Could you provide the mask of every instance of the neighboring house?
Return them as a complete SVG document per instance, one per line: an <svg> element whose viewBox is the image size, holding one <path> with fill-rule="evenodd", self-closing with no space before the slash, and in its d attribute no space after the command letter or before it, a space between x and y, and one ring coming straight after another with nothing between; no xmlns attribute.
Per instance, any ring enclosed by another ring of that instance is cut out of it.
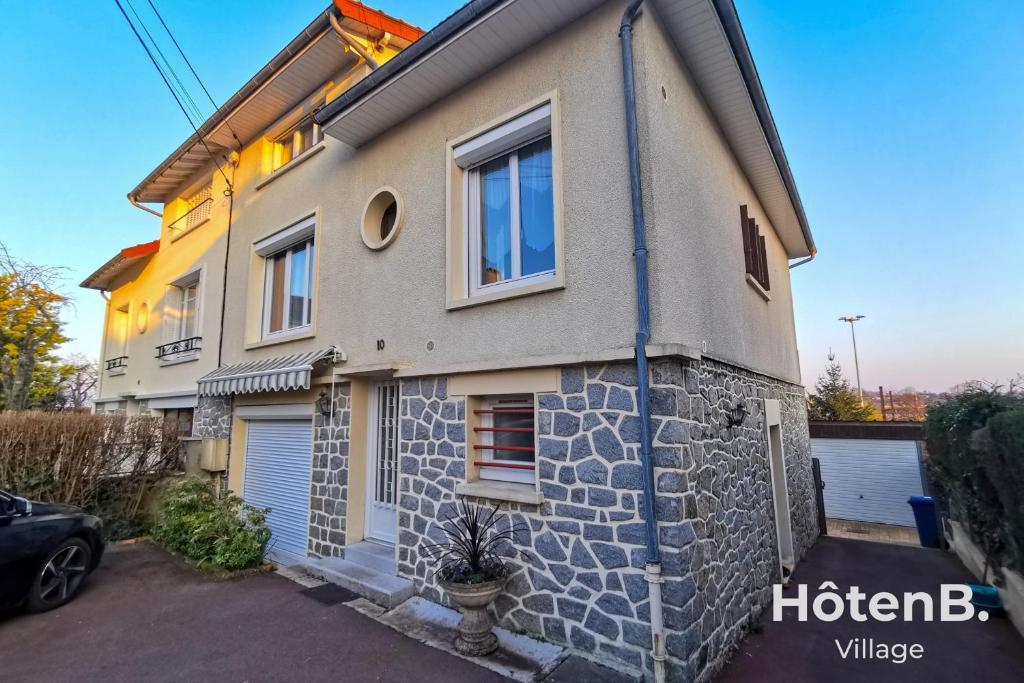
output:
<svg viewBox="0 0 1024 683"><path fill-rule="evenodd" d="M806 219L730 0L650 0L633 25L637 136L650 275L649 396L656 534L646 534L640 394L635 354L638 324L631 183L620 30L625 1L475 0L425 34L356 3L335 0L346 31L362 35L361 51L384 57L376 70L342 45L324 14L200 128L231 181L224 315L212 314L223 352L198 380L194 434L228 453L226 485L254 504L269 507L276 561L307 564L388 604L414 592L441 602L424 548L459 498L502 504L526 530L517 535L519 569L495 607L499 622L626 669L652 668L651 597L645 572L649 545L659 544L668 671L675 680L709 676L720 668L781 579L818 536L807 424L794 329L788 261L815 253ZM164 203L165 224L188 187L214 177L217 215L224 189L214 164L194 135L130 193L133 202ZM132 388L107 389L104 400Z"/></svg>

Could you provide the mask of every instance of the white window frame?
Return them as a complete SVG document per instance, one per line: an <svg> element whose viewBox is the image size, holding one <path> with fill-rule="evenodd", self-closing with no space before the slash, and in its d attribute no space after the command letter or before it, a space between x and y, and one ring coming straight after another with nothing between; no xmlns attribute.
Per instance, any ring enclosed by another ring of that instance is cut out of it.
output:
<svg viewBox="0 0 1024 683"><path fill-rule="evenodd" d="M303 158L323 141L323 133L321 127L309 117L305 117L285 133L275 138L273 142L274 146L273 153L273 169L274 173L291 166L297 160ZM296 140L296 135L304 135L299 130L312 122L312 127L310 133L312 139L307 149L300 152L295 151L302 144ZM281 163L281 152L286 146L290 146L290 159L285 162Z"/></svg>
<svg viewBox="0 0 1024 683"><path fill-rule="evenodd" d="M176 291L177 300L175 305L177 316L175 323L174 338L168 341L180 341L192 337L200 336L201 287L202 275L201 270L197 270L183 276L170 284ZM186 336L184 328L185 324L185 310L186 296L189 289L195 287L196 296L193 305L193 317L194 327L193 334ZM190 354L195 352L187 352Z"/></svg>
<svg viewBox="0 0 1024 683"><path fill-rule="evenodd" d="M315 238L316 216L314 215L303 219L294 224L255 243L254 250L264 260L263 291L261 330L263 339L273 339L305 333L312 328L315 287L315 263L316 253ZM285 262L284 282L290 288L291 279L292 249L301 244L305 245L307 272L303 312L304 323L295 327L286 327L290 289L285 289L282 314L282 330L270 331L273 284L273 258L284 252L288 252Z"/></svg>
<svg viewBox="0 0 1024 683"><path fill-rule="evenodd" d="M498 406L529 406L534 412L533 448L534 446L533 463L534 469L521 469L488 467L481 465L478 469L480 480L499 481L534 485L536 481L537 453L537 415L536 400L534 394L525 394L521 396L488 396L480 397L479 405L481 410L491 410ZM482 463L493 462L519 465L526 464L522 461L508 460L494 456L498 451L472 449L470 456ZM493 445L493 432L480 431L476 436L473 444L486 445ZM479 416L479 426L483 428L494 428L494 415L485 413Z"/></svg>
<svg viewBox="0 0 1024 683"><path fill-rule="evenodd" d="M454 160L464 171L463 203L465 220L467 285L469 298L510 290L556 280L559 266L557 252L553 270L523 276L521 271L520 208L518 150L543 138L550 138L554 157L554 138L551 125L552 107L550 102L544 104L455 147L453 151ZM489 161L509 154L510 200L509 238L511 249L511 277L500 282L487 284L481 281L481 266L480 167ZM553 240L558 240L556 208L552 205Z"/></svg>

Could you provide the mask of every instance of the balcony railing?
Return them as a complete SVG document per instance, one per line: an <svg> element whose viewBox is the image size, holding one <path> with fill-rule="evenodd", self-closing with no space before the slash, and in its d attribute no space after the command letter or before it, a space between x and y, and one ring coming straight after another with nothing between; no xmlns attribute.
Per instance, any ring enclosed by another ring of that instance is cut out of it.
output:
<svg viewBox="0 0 1024 683"><path fill-rule="evenodd" d="M200 202L183 215L170 224L168 228L172 233L172 238L178 237L188 232L200 224L206 221L210 216L213 198L209 197Z"/></svg>
<svg viewBox="0 0 1024 683"><path fill-rule="evenodd" d="M164 344L156 347L156 359L166 359L190 355L198 352L201 348L202 337L196 336Z"/></svg>
<svg viewBox="0 0 1024 683"><path fill-rule="evenodd" d="M105 367L106 371L111 373L122 372L127 368L128 356L125 355L109 359L105 363Z"/></svg>

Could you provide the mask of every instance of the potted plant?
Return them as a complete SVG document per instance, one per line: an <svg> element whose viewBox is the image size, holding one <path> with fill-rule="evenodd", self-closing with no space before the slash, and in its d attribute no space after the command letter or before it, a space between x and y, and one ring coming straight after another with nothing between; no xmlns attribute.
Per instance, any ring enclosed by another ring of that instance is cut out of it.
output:
<svg viewBox="0 0 1024 683"><path fill-rule="evenodd" d="M459 625L459 633L454 642L457 652L469 656L484 656L494 651L498 645L496 636L493 632L488 607L503 590L510 573L510 568L499 553L510 545L517 528L511 524L498 524L506 518L498 514L499 505L490 508L461 500L456 508L456 514L448 517L442 527L447 538L446 542L426 545L425 550L435 564L434 572L439 584L453 602L460 607L463 615Z"/></svg>

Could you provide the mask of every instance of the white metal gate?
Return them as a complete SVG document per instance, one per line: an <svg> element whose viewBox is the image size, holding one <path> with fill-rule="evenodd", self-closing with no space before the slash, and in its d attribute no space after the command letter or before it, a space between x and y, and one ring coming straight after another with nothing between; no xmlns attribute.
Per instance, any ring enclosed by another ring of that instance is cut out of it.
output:
<svg viewBox="0 0 1024 683"><path fill-rule="evenodd" d="M912 510L907 502L910 496L923 495L917 443L911 440L811 438L812 453L820 462L822 479L825 484L824 493L826 516L831 518L906 526L915 526Z"/></svg>
<svg viewBox="0 0 1024 683"><path fill-rule="evenodd" d="M271 558L282 564L291 564L305 560L307 555L312 437L312 426L309 419L301 420L253 420L248 422L243 490L243 496L246 502L257 507L270 508L267 523L272 533L269 548Z"/></svg>
<svg viewBox="0 0 1024 683"><path fill-rule="evenodd" d="M367 456L366 537L389 543L395 543L397 533L398 423L398 382L374 384L369 395L370 401Z"/></svg>

